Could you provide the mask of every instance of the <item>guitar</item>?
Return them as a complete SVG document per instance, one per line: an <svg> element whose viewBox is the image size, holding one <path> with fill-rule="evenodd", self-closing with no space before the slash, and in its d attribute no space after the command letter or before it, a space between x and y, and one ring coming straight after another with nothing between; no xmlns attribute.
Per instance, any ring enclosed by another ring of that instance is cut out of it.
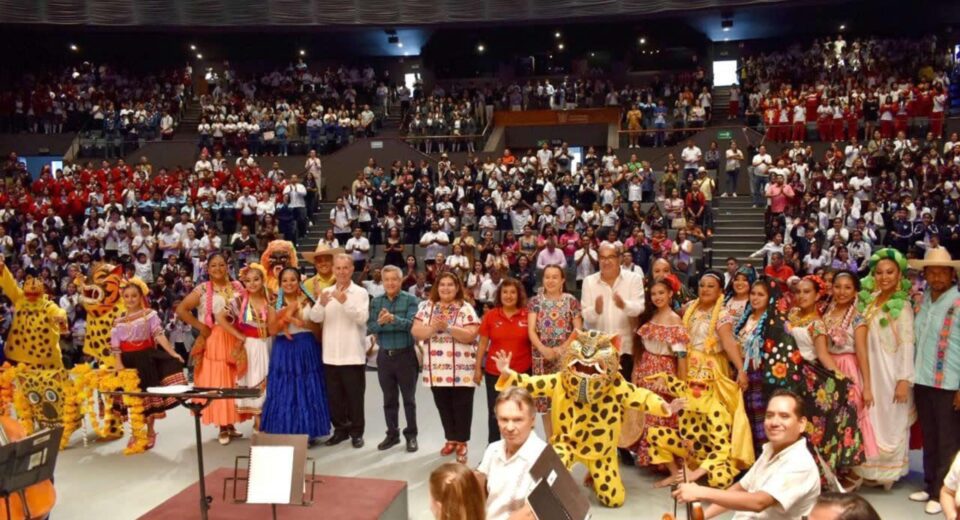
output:
<svg viewBox="0 0 960 520"><path fill-rule="evenodd" d="M56 501L56 494L52 481L46 480L30 486L23 490L9 496L9 513L7 509L7 500L0 500L0 518L4 519L9 518L13 520L41 520L48 516ZM5 416L0 416L0 445L5 445L19 440L27 436L22 425L12 418Z"/></svg>

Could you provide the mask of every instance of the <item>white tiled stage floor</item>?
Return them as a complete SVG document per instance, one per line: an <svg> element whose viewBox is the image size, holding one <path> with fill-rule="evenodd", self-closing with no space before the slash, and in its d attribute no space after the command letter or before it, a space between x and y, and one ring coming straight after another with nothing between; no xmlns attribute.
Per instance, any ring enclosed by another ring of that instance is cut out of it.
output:
<svg viewBox="0 0 960 520"><path fill-rule="evenodd" d="M55 520L96 518L114 520L133 520L197 480L193 422L185 409L177 408L158 424L158 447L144 455L124 456L121 452L126 440L105 444L90 443L89 448L83 448L79 435L75 435L70 449L61 452L56 473L57 505L51 517ZM318 459L318 472L323 474L404 480L408 482L410 518L414 520L429 520L427 478L431 470L442 461L439 450L443 442L442 430L429 390L419 387L417 392L420 452L407 454L402 444L383 453L375 448L385 435L381 396L375 373L367 372L365 447L357 451L347 441L336 447L319 446L310 450L310 455ZM664 512L672 511L672 501L666 491L653 489L654 475L632 468L625 468L624 478L628 496L625 506L619 509L606 509L595 504L593 517L597 519L659 519ZM862 491L885 519L925 518L921 504L909 502L905 497L921 484L920 474L913 473L889 492L869 489ZM203 428L205 463L208 472L219 467L232 467L235 455L245 454L250 446L246 439L240 439L223 448L217 443L215 428ZM475 396L470 465L478 465L486 439L486 406L484 392L480 388ZM913 470L919 470L919 452L911 454ZM240 427L246 437L252 432L250 422ZM576 468L574 473L579 479L584 468Z"/></svg>

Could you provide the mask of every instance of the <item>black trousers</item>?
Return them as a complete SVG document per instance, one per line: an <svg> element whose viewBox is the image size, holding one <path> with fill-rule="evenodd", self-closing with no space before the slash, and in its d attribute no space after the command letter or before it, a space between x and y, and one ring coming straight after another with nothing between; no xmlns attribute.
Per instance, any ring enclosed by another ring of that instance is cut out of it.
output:
<svg viewBox="0 0 960 520"><path fill-rule="evenodd" d="M399 402L402 395L403 406L406 422L406 428L402 431L405 437L414 437L418 434L415 397L419 366L414 348L410 347L397 351L390 351L380 348L377 359L379 383L383 394L384 405L383 406L388 436L399 436Z"/></svg>
<svg viewBox="0 0 960 520"><path fill-rule="evenodd" d="M336 434L348 434L353 438L363 437L364 431L364 419L365 365L325 365L324 366L332 423Z"/></svg>
<svg viewBox="0 0 960 520"><path fill-rule="evenodd" d="M632 354L621 354L620 357L620 371L623 376L628 382L632 380L632 374L633 370L634 358Z"/></svg>
<svg viewBox="0 0 960 520"><path fill-rule="evenodd" d="M939 496L943 481L960 447L960 411L954 410L953 401L957 391L940 389L916 384L914 390L916 407L923 437L923 463L925 490L930 496L931 500L939 501Z"/></svg>
<svg viewBox="0 0 960 520"><path fill-rule="evenodd" d="M488 443L492 443L501 440L499 428L495 413L495 406L496 400L499 394L495 387L496 383L499 379L499 375L495 375L484 373L484 377L488 409Z"/></svg>
<svg viewBox="0 0 960 520"><path fill-rule="evenodd" d="M472 424L474 387L432 387L434 401L439 413L444 432L445 440L456 442L469 442Z"/></svg>

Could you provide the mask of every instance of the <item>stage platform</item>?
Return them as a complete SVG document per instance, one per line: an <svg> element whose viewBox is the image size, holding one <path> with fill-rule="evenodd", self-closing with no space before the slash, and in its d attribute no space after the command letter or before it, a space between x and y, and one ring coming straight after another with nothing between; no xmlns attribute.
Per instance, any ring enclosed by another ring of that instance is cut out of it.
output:
<svg viewBox="0 0 960 520"><path fill-rule="evenodd" d="M407 484L403 481L318 475L321 480L315 487L314 503L307 506L286 505L277 507L277 520L301 520L323 518L335 518L339 520L408 520ZM206 475L207 492L213 498L209 512L209 520L257 520L271 518L271 507L267 505L250 505L232 502L231 486L228 482L226 501L223 500L224 481L234 473L231 468L220 468ZM139 520L182 520L199 517L199 484L194 483L140 517ZM242 498L244 483L240 481L237 494Z"/></svg>

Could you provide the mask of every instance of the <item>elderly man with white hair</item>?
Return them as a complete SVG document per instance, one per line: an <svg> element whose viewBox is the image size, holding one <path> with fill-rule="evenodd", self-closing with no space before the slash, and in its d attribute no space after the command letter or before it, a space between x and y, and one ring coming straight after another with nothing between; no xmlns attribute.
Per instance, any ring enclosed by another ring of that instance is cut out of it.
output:
<svg viewBox="0 0 960 520"><path fill-rule="evenodd" d="M351 437L354 448L361 448L364 444L364 404L367 324L369 309L369 297L367 291L352 281L354 266L352 258L346 254L336 254L334 258L334 285L321 290L317 301L311 309L309 317L312 321L323 324L323 360L332 420L335 430L333 435L325 444L333 446Z"/></svg>

